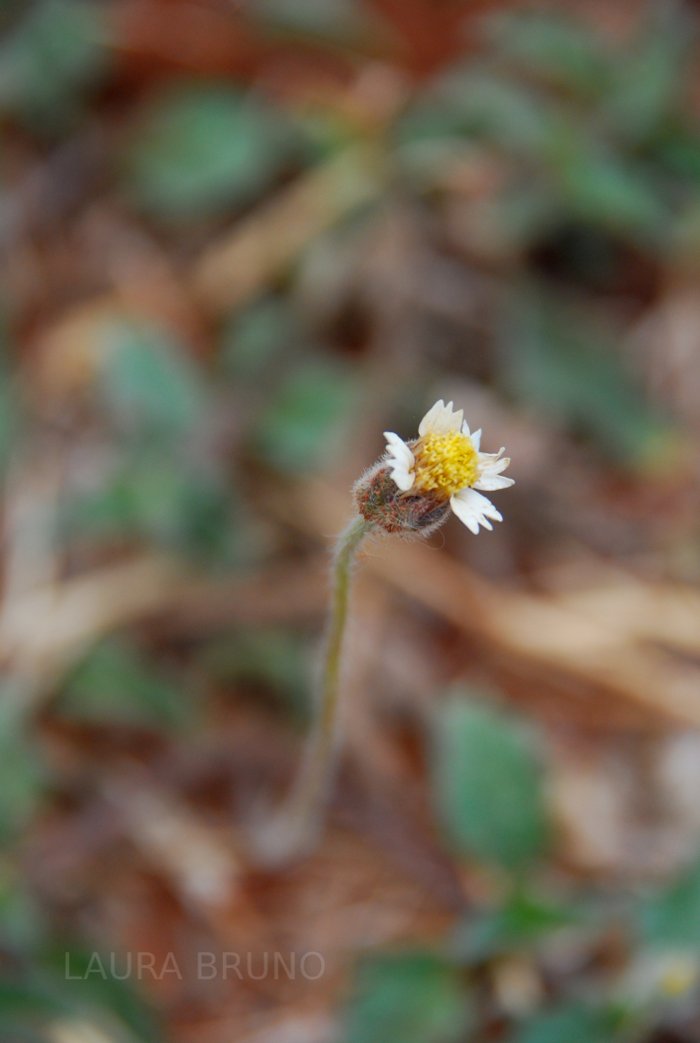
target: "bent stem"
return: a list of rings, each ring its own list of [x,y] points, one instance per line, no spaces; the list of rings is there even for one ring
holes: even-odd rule
[[[295,783],[264,843],[265,852],[272,861],[283,861],[304,853],[314,842],[322,824],[324,807],[332,778],[336,745],[339,693],[344,637],[346,628],[353,559],[360,544],[373,525],[358,514],[339,536],[334,557],[332,595],[320,682],[314,709],[315,715],[304,753],[300,771]]]

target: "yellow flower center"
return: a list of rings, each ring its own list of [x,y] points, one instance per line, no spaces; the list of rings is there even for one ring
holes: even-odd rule
[[[478,455],[469,437],[460,433],[454,432],[445,435],[429,434],[423,437],[413,448],[415,463],[415,484],[417,489],[424,492],[436,492],[446,499],[462,489],[473,484],[477,477],[478,465]]]

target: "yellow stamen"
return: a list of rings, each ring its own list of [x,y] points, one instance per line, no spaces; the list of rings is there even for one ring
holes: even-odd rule
[[[415,463],[415,485],[418,490],[425,492],[436,492],[446,499],[460,490],[473,484],[477,477],[478,469],[478,455],[469,437],[460,433],[454,432],[445,435],[429,434],[422,438],[413,448]]]

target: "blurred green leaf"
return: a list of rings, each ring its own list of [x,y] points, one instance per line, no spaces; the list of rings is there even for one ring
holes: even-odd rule
[[[650,460],[670,437],[669,429],[647,402],[620,358],[613,333],[582,307],[540,292],[528,292],[515,298],[506,333],[508,354],[504,375],[509,387],[530,405],[543,408],[551,419],[563,421],[594,438],[602,448],[621,462],[640,463]]]
[[[512,182],[497,196],[481,205],[482,220],[488,220],[492,242],[500,244],[500,255],[507,254],[515,258],[521,258],[525,251],[538,245],[557,232],[566,218],[566,208],[544,181],[532,181],[526,183]]]
[[[544,853],[548,831],[541,767],[534,738],[524,726],[492,708],[472,703],[454,696],[440,708],[433,759],[433,788],[440,818],[452,843],[462,852],[512,870],[520,870]]]
[[[229,473],[206,443],[215,392],[183,349],[163,332],[149,325],[123,322],[109,328],[98,388],[108,416],[119,431],[119,441],[113,443],[98,475],[87,488],[79,488],[61,503],[61,520],[64,538],[128,538],[136,536],[151,539],[168,549],[194,557],[202,563],[234,564],[247,550],[238,502],[233,492]]]
[[[261,22],[266,32],[274,32],[307,40],[313,40],[346,48],[366,44],[376,44],[378,33],[385,41],[387,36],[387,26],[375,12],[355,0],[254,0],[249,11],[255,20]]]
[[[41,967],[57,984],[59,988],[65,988],[65,999],[77,1014],[92,1015],[96,1023],[104,1026],[109,1036],[125,1043],[158,1043],[163,1039],[157,1016],[141,994],[138,970],[138,954],[123,953],[120,959],[117,953],[101,955],[91,951],[86,951],[72,945],[66,946],[56,945],[42,954]],[[156,961],[154,973],[162,972],[166,954],[160,963]],[[110,959],[112,955],[115,959],[113,976]],[[129,969],[132,976],[121,978]],[[71,978],[67,979],[66,970],[68,966]]]
[[[294,344],[301,340],[302,332],[298,319],[285,300],[268,297],[256,302],[243,311],[235,313],[223,331],[221,343],[221,361],[224,372],[234,380],[253,381],[268,373],[271,366]]]
[[[224,476],[219,477],[203,467],[197,470],[196,460],[189,463],[146,458],[139,464],[133,461],[124,473],[121,489],[127,508],[126,520],[136,532],[151,539],[164,548],[191,557],[201,565],[233,566],[246,556],[245,533],[238,503]]]
[[[4,475],[14,445],[20,432],[20,392],[14,380],[10,355],[10,346],[5,317],[0,314],[0,481]]]
[[[11,681],[3,682],[0,698],[0,842],[7,842],[19,832],[38,807],[45,793],[48,781],[48,776],[38,751],[27,732],[22,709],[24,697]]]
[[[193,462],[192,469],[179,475],[170,485],[171,499],[166,498],[168,490],[164,490],[164,498],[157,503],[153,492],[148,497],[155,510],[150,516],[149,531],[165,546],[189,556],[205,567],[214,566],[226,568],[244,563],[250,564],[253,556],[250,527],[244,518],[238,501],[224,475],[219,477],[202,469],[198,475]],[[165,513],[169,504],[172,510]]]
[[[700,950],[700,859],[690,866],[671,884],[645,899],[639,907],[639,924],[642,936],[651,945]]]
[[[8,971],[0,985],[0,1038],[14,1041],[37,1040],[47,1043],[55,1039],[54,1026],[59,1020],[69,1034],[73,1025],[76,1036],[86,1033],[91,1038],[109,1039],[115,1043],[158,1043],[162,1038],[156,1019],[128,980],[120,980],[112,976],[109,957],[100,958],[93,953],[85,953],[72,949],[58,948],[53,951],[41,952],[20,972]],[[126,962],[117,969],[122,974]]]
[[[339,447],[343,424],[357,395],[357,379],[346,366],[332,360],[320,359],[303,361],[274,394],[260,415],[254,436],[254,445],[263,456],[280,469],[294,471],[312,469],[319,465]]]
[[[239,630],[208,645],[200,658],[200,664],[205,666],[208,675],[223,681],[244,680],[260,683],[280,694],[298,717],[306,718],[309,710],[309,694],[311,678],[307,644],[299,634],[275,628],[263,628]]]
[[[229,567],[251,559],[255,551],[252,535],[227,476],[221,475],[192,461],[164,458],[151,450],[143,449],[140,455],[137,451],[115,461],[113,470],[105,469],[100,484],[86,491],[80,491],[62,504],[61,525],[63,539],[109,540],[139,537],[153,541],[163,548],[191,558],[204,566],[212,565]]]
[[[578,918],[573,909],[542,899],[519,888],[509,896],[500,908],[468,917],[458,927],[453,937],[452,949],[459,958],[472,962],[479,962],[497,955],[524,948],[529,949],[544,937],[578,922]]]
[[[107,37],[104,12],[98,5],[80,0],[44,0],[27,6],[26,13],[0,46],[0,108],[22,118],[35,128],[45,130],[59,129],[66,118],[72,115],[87,87],[94,82],[104,67],[107,53],[104,45]]]
[[[515,154],[537,157],[547,153],[566,131],[568,125],[564,114],[555,103],[527,85],[489,71],[488,70],[457,70],[447,75],[438,87],[437,100],[444,109],[440,122],[444,129],[450,116],[453,129],[463,135],[484,140]]]
[[[604,111],[605,118],[623,141],[635,145],[645,142],[652,142],[659,133],[664,134],[670,119],[680,107],[688,76],[691,47],[694,33],[687,14],[680,5],[669,4],[664,11],[665,5],[651,5],[641,30],[618,57],[614,67],[614,74],[605,96]]]
[[[56,701],[56,710],[61,716],[79,720],[112,723],[145,724],[159,729],[180,728],[192,723],[194,712],[194,701],[184,688],[182,678],[163,671],[125,639],[113,638],[103,641],[90,651],[74,669],[64,683],[62,691]]]
[[[258,102],[228,85],[210,84],[180,84],[155,97],[142,113],[125,157],[125,185],[131,197],[152,215],[170,220],[207,217],[247,200],[261,191],[289,156],[290,131],[279,115]]]
[[[205,392],[198,370],[179,344],[155,327],[125,322],[112,326],[108,332],[104,362],[100,376],[101,391],[108,407],[125,428],[139,435],[146,433],[173,436],[187,434],[203,416],[205,408]]]
[[[409,952],[401,954],[387,954],[366,959],[360,966],[353,995],[347,1014],[342,1043],[386,1043],[393,1040],[402,1043],[448,1043],[462,1039],[469,1021],[468,998],[459,977],[452,968],[437,956],[426,952]]]
[[[606,43],[589,30],[582,21],[568,18],[565,13],[544,14],[535,10],[495,16],[487,22],[488,37],[501,56],[517,61],[525,70],[543,77],[554,86],[580,92],[587,96],[598,96],[607,90],[614,65]]]
[[[15,951],[34,949],[43,939],[45,927],[36,902],[26,887],[26,880],[22,878],[18,869],[9,861],[0,861],[0,937],[4,946]]]
[[[54,990],[35,980],[24,980],[8,975],[4,980],[0,980],[0,1032],[12,1033],[9,1038],[12,1042],[37,1039],[41,1043],[49,1043],[48,1037],[42,1030],[42,1023],[66,1013],[66,1007]]]
[[[700,203],[697,190],[700,185],[700,134],[695,127],[685,125],[677,121],[667,121],[655,142],[655,157],[659,163],[663,165],[671,176],[688,182],[689,198],[685,205],[696,209]],[[681,209],[680,220],[682,221],[683,215]]]
[[[582,1002],[573,1002],[553,1011],[537,1015],[527,1023],[525,1027],[513,1037],[512,1043],[611,1043],[620,1038],[620,1014],[614,1008],[590,1005]]]
[[[548,156],[547,162],[563,204],[573,219],[589,221],[592,225],[627,233],[633,239],[643,245],[650,245],[663,236],[669,215],[660,197],[657,187],[649,181],[642,167],[604,150],[593,141],[577,140],[569,134],[568,140],[560,140]]]

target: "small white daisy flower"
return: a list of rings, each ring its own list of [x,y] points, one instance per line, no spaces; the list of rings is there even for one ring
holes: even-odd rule
[[[502,521],[502,516],[489,499],[477,490],[490,491],[506,488],[514,484],[514,480],[501,474],[510,465],[510,459],[503,456],[504,447],[494,454],[480,452],[481,430],[471,433],[461,410],[454,411],[452,401],[446,405],[441,398],[424,416],[419,426],[419,439],[406,444],[395,432],[384,432],[387,443],[386,461],[389,465],[391,477],[401,492],[427,493],[439,500],[449,501],[452,512],[476,535],[480,526],[492,530],[492,521]]]

